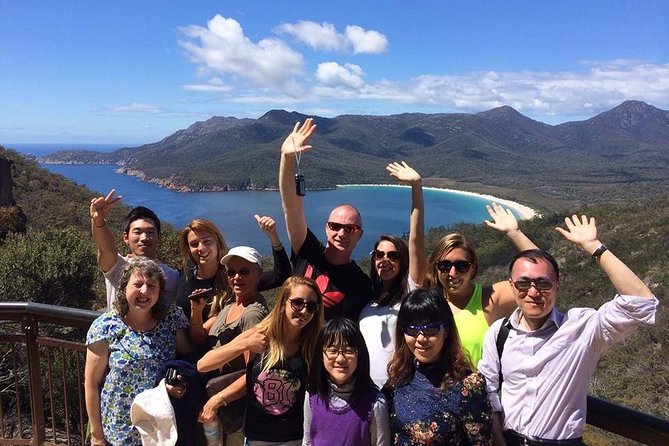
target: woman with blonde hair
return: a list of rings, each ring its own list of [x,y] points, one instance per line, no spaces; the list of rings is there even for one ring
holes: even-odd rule
[[[479,284],[474,282],[479,266],[479,262],[472,242],[462,234],[453,233],[445,236],[436,244],[428,260],[427,283],[441,292],[451,308],[463,347],[468,352],[475,368],[482,355],[484,333],[495,320],[508,316],[517,307],[510,284],[507,280],[488,285]],[[484,221],[488,226],[505,234],[518,252],[537,247],[519,228],[517,220],[509,209],[505,209],[496,203],[492,203],[487,209],[493,221]]]
[[[294,275],[287,279],[278,294],[274,307],[268,316],[256,326],[246,331],[229,343],[206,354],[198,362],[198,370],[203,372],[220,367],[237,356],[248,352],[246,375],[210,398],[203,410],[202,421],[214,420],[218,408],[246,395],[246,415],[244,423],[244,432],[249,446],[260,445],[270,441],[272,445],[300,445],[303,437],[303,409],[305,394],[305,383],[309,366],[314,356],[316,341],[324,320],[322,296],[316,283],[311,279]],[[252,357],[252,353],[261,353]]]

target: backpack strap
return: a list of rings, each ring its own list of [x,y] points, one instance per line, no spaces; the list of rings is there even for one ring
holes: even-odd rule
[[[496,342],[496,346],[498,355],[499,363],[499,376],[498,389],[502,390],[501,387],[503,380],[502,367],[501,362],[502,354],[504,349],[504,345],[508,337],[510,332],[509,323],[509,317],[505,317],[500,327],[497,337]]]

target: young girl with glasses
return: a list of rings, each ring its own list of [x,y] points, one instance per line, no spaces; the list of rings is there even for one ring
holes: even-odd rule
[[[400,307],[395,335],[396,350],[388,367],[389,385],[385,390],[390,397],[391,426],[395,445],[429,444],[434,446],[453,445],[492,445],[492,410],[485,388],[485,378],[480,374],[475,372],[467,354],[461,347],[452,312],[442,295],[435,289],[418,289],[409,294]]]
[[[319,335],[316,345],[316,354],[309,374],[307,397],[304,404],[304,436],[303,445],[327,445],[386,446],[390,444],[388,409],[384,398],[369,376],[370,360],[366,344],[357,325],[348,319],[333,319],[328,322]]]
[[[482,355],[484,335],[488,328],[495,320],[508,316],[516,307],[513,291],[507,280],[490,285],[484,285],[473,282],[480,266],[472,242],[462,234],[450,233],[437,242],[428,260],[427,284],[440,291],[449,304],[454,316],[462,344],[469,354],[473,364],[477,365]],[[537,247],[519,228],[517,220],[509,209],[505,209],[495,202],[486,207],[493,221],[484,221],[488,226],[505,234],[518,252]]]
[[[294,276],[287,279],[277,295],[275,304],[269,315],[256,326],[246,331],[229,343],[208,353],[201,359],[221,366],[244,352],[261,353],[256,355],[249,354],[246,374],[237,381],[210,398],[203,408],[202,421],[214,420],[218,408],[246,395],[244,430],[247,444],[251,446],[281,445],[294,446],[301,445],[303,436],[303,411],[306,379],[309,365],[314,355],[317,336],[323,324],[323,311],[322,296],[315,282],[309,278]]]
[[[402,300],[409,292],[423,284],[427,267],[424,242],[424,209],[421,177],[416,171],[404,162],[400,163],[394,162],[387,166],[388,173],[401,182],[411,186],[411,202],[409,248],[401,238],[389,235],[381,235],[375,244],[371,253],[370,276],[373,286],[372,300],[362,310],[359,321],[361,330],[369,348],[371,359],[371,376],[377,386],[382,387],[387,379],[387,365],[394,350],[392,339],[398,310]]]

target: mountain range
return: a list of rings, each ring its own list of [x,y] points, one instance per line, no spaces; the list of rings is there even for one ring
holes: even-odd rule
[[[390,182],[384,167],[391,161],[405,160],[420,172],[428,184],[484,192],[499,189],[508,192],[504,195],[547,206],[555,202],[594,202],[636,198],[669,191],[669,112],[640,101],[627,101],[588,120],[549,125],[530,119],[508,105],[475,114],[456,113],[440,114],[408,113],[388,116],[344,115],[333,118],[314,117],[318,131],[310,142],[314,149],[302,158],[301,169],[309,188],[329,188],[337,184]],[[276,188],[280,145],[295,123],[304,121],[307,115],[273,109],[257,119],[239,119],[231,117],[216,117],[196,123],[157,142],[133,148],[123,148],[111,153],[87,151],[62,151],[41,159],[47,163],[114,163],[120,165],[123,172],[136,175],[174,189],[188,191]]]

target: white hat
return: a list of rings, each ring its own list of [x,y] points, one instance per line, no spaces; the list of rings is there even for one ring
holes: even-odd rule
[[[133,401],[130,414],[133,426],[139,431],[143,446],[171,446],[175,445],[177,440],[176,419],[175,415],[165,384],[165,379],[162,379],[157,387],[146,390],[138,394]]]
[[[239,257],[252,263],[254,263],[260,266],[262,257],[260,253],[255,249],[251,247],[245,246],[239,246],[231,248],[228,252],[221,260],[222,265],[226,266],[230,258],[235,257]]]

